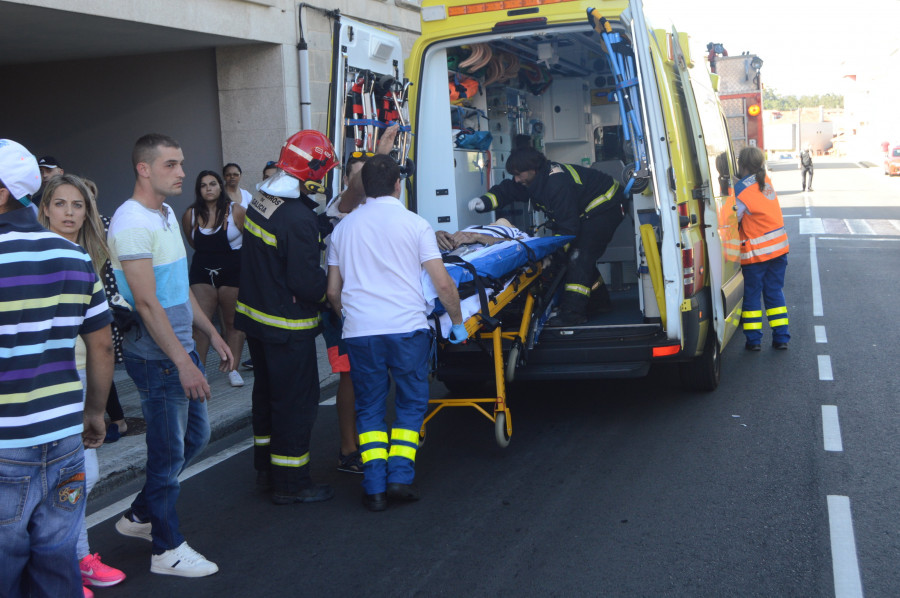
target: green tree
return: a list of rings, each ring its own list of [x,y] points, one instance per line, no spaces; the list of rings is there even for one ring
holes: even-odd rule
[[[844,103],[843,96],[833,93],[829,93],[822,95],[806,95],[798,97],[791,95],[780,95],[775,88],[764,88],[763,93],[763,108],[767,110],[795,110],[799,107],[808,108],[823,106],[826,108],[843,108]]]

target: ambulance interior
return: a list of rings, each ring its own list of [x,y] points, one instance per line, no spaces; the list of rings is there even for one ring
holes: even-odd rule
[[[626,138],[619,106],[610,96],[617,82],[600,36],[583,25],[544,30],[479,36],[460,44],[459,40],[433,45],[425,55],[418,100],[416,162],[416,210],[437,230],[455,231],[476,224],[486,224],[502,217],[529,234],[546,235],[553,232],[542,225],[542,214],[521,203],[483,215],[467,210],[467,203],[504,179],[513,178],[505,170],[506,159],[518,140],[544,153],[549,160],[599,169],[625,186],[635,162],[630,142]],[[641,284],[642,258],[638,225],[650,222],[658,226],[652,188],[645,177],[633,184],[624,219],[597,265],[599,274],[606,283],[614,306],[611,312],[591,315],[586,327],[659,323],[660,318],[651,286]],[[436,164],[453,164],[453,169],[433,168]],[[490,132],[489,148],[483,132]]]

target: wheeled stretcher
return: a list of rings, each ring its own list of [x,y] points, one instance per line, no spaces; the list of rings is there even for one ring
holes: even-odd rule
[[[506,385],[514,379],[515,371],[528,339],[538,322],[535,306],[538,285],[547,263],[546,257],[572,240],[572,236],[561,237],[546,237],[504,242],[487,248],[488,261],[484,260],[485,255],[473,255],[464,266],[454,259],[447,265],[448,271],[460,287],[470,282],[479,287],[476,294],[461,301],[468,343],[477,343],[483,350],[486,358],[491,359],[495,391],[494,396],[467,398],[451,397],[431,400],[419,435],[424,439],[427,423],[446,407],[472,407],[494,423],[496,441],[501,448],[508,446],[512,432],[511,415],[507,400]],[[456,350],[440,337],[450,333],[450,318],[438,307],[433,314],[431,321],[438,334],[439,340],[435,364],[441,363],[441,352]],[[476,372],[470,386],[477,387],[483,380],[483,372]],[[504,275],[495,275],[505,270]]]

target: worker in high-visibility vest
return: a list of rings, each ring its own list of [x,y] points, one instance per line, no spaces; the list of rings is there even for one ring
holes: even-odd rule
[[[738,170],[740,179],[735,186],[741,241],[741,261],[744,279],[744,295],[742,317],[742,325],[746,340],[745,349],[759,352],[762,338],[763,317],[761,295],[765,304],[765,313],[773,335],[772,347],[781,350],[787,349],[790,340],[788,314],[783,290],[789,243],[779,202],[771,181],[766,173],[764,153],[758,147],[747,147],[740,151],[738,159]]]
[[[491,211],[508,205],[514,201],[526,202],[532,199],[536,208],[543,211],[548,220],[548,226],[558,235],[576,235],[569,253],[569,260],[559,312],[546,325],[563,327],[583,324],[588,320],[587,311],[610,311],[612,307],[608,291],[596,267],[596,262],[602,255],[624,217],[625,196],[619,184],[609,175],[594,169],[549,161],[543,154],[529,147],[520,147],[510,153],[505,168],[515,178],[502,181],[480,197],[472,199],[468,205],[470,210],[481,212]],[[599,281],[599,285],[592,291],[594,283]]]

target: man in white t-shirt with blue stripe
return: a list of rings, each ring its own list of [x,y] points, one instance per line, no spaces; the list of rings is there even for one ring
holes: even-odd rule
[[[357,427],[364,470],[364,504],[372,511],[385,510],[388,498],[406,501],[419,499],[418,489],[413,485],[415,456],[418,447],[419,433],[428,405],[428,363],[434,338],[427,324],[427,309],[420,279],[422,268],[428,273],[453,323],[450,342],[462,342],[466,337],[455,284],[445,269],[433,230],[423,218],[411,212],[399,201],[401,186],[399,166],[388,156],[378,155],[368,159],[362,170],[362,179],[368,200],[339,223],[332,234],[328,262],[328,298],[333,308],[344,317],[343,337],[347,345],[356,400]],[[389,437],[384,415],[391,376],[396,384],[396,417]]]

